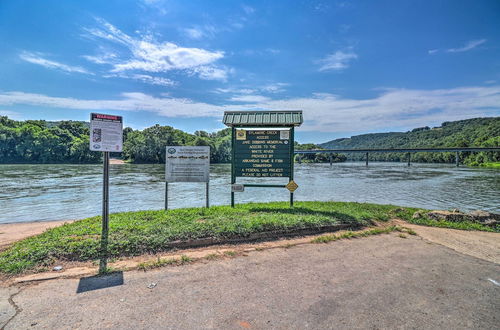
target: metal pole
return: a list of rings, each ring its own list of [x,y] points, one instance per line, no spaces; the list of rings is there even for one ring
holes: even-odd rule
[[[168,182],[165,182],[165,211],[169,210],[168,209]]]
[[[101,244],[99,273],[101,274],[106,273],[107,269],[107,250],[108,242],[109,220],[109,152],[103,152],[103,190],[102,213],[102,225]]]
[[[456,151],[455,159],[456,167],[459,167],[459,153],[460,152]]]
[[[366,166],[368,166],[368,154],[370,153],[366,152]]]
[[[206,185],[206,208],[209,208],[209,183],[207,180]]]
[[[291,159],[290,164],[290,181],[293,181],[294,175],[294,129],[293,125],[290,130],[290,138],[289,142],[290,146],[290,155]],[[294,193],[292,192],[290,192],[290,207],[293,207],[294,201]]]
[[[235,149],[235,129],[233,125],[232,129],[231,140],[231,186],[235,184]],[[235,196],[233,191],[232,190],[232,186],[231,189],[231,207],[235,208],[234,207],[235,203]]]
[[[411,166],[411,162],[410,164],[411,159],[411,155],[408,151],[407,158],[408,156],[408,164],[406,165]]]

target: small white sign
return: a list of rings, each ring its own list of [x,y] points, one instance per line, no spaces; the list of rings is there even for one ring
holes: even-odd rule
[[[121,152],[123,147],[123,118],[120,116],[92,113],[91,112],[90,125],[90,151],[117,152]]]
[[[281,130],[280,133],[280,139],[283,140],[289,140],[290,136],[290,131],[288,130]]]
[[[231,189],[232,187],[232,192],[244,192],[244,185],[242,184],[232,184]]]
[[[166,146],[166,182],[209,182],[210,146]]]

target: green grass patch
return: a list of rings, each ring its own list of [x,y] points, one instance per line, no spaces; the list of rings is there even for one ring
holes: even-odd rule
[[[396,226],[390,226],[385,228],[376,228],[368,230],[356,232],[348,231],[339,235],[330,234],[317,237],[310,241],[313,243],[326,243],[342,239],[348,239],[364,237],[375,235],[384,234],[389,233],[395,231],[403,231],[403,228]]]
[[[491,168],[500,169],[500,162],[486,162],[488,163],[484,163],[480,164],[480,168],[481,167]]]
[[[176,241],[194,240],[204,238],[224,239],[231,238],[243,238],[255,233],[273,231],[277,233],[295,229],[313,229],[329,225],[350,224],[354,227],[368,225],[374,220],[383,221],[391,219],[395,216],[409,220],[416,209],[407,208],[403,209],[395,206],[360,203],[336,202],[297,202],[294,208],[289,208],[287,202],[274,202],[272,203],[249,203],[232,208],[227,206],[217,206],[209,208],[191,208],[171,210],[128,212],[111,214],[109,226],[110,230],[108,249],[110,258],[155,253],[168,250],[167,244]],[[101,224],[101,217],[91,217],[48,230],[42,234],[19,241],[6,250],[0,253],[0,272],[14,274],[52,265],[56,260],[77,261],[97,260],[99,255]]]
[[[139,264],[138,267],[139,270],[143,270],[145,271],[169,265],[183,265],[189,263],[193,261],[193,259],[185,255],[182,255],[181,258],[171,258],[163,259],[159,257],[155,260],[144,262]]]
[[[431,219],[425,218],[420,218],[418,219],[412,219],[406,220],[410,223],[420,225],[435,227],[455,229],[463,230],[476,231],[500,232],[500,226],[492,227],[484,225],[479,223],[468,221],[454,222],[442,220],[439,221]]]

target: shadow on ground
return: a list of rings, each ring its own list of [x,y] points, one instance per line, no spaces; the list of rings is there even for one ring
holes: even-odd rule
[[[107,275],[98,275],[89,277],[85,277],[80,279],[78,287],[76,293],[81,293],[106,288],[123,285],[124,284],[123,273],[122,271],[118,271]]]

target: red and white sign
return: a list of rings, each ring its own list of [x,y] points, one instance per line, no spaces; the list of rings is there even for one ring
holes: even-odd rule
[[[103,114],[91,113],[90,124],[90,151],[117,152],[121,152],[123,148],[123,118],[119,116]]]

